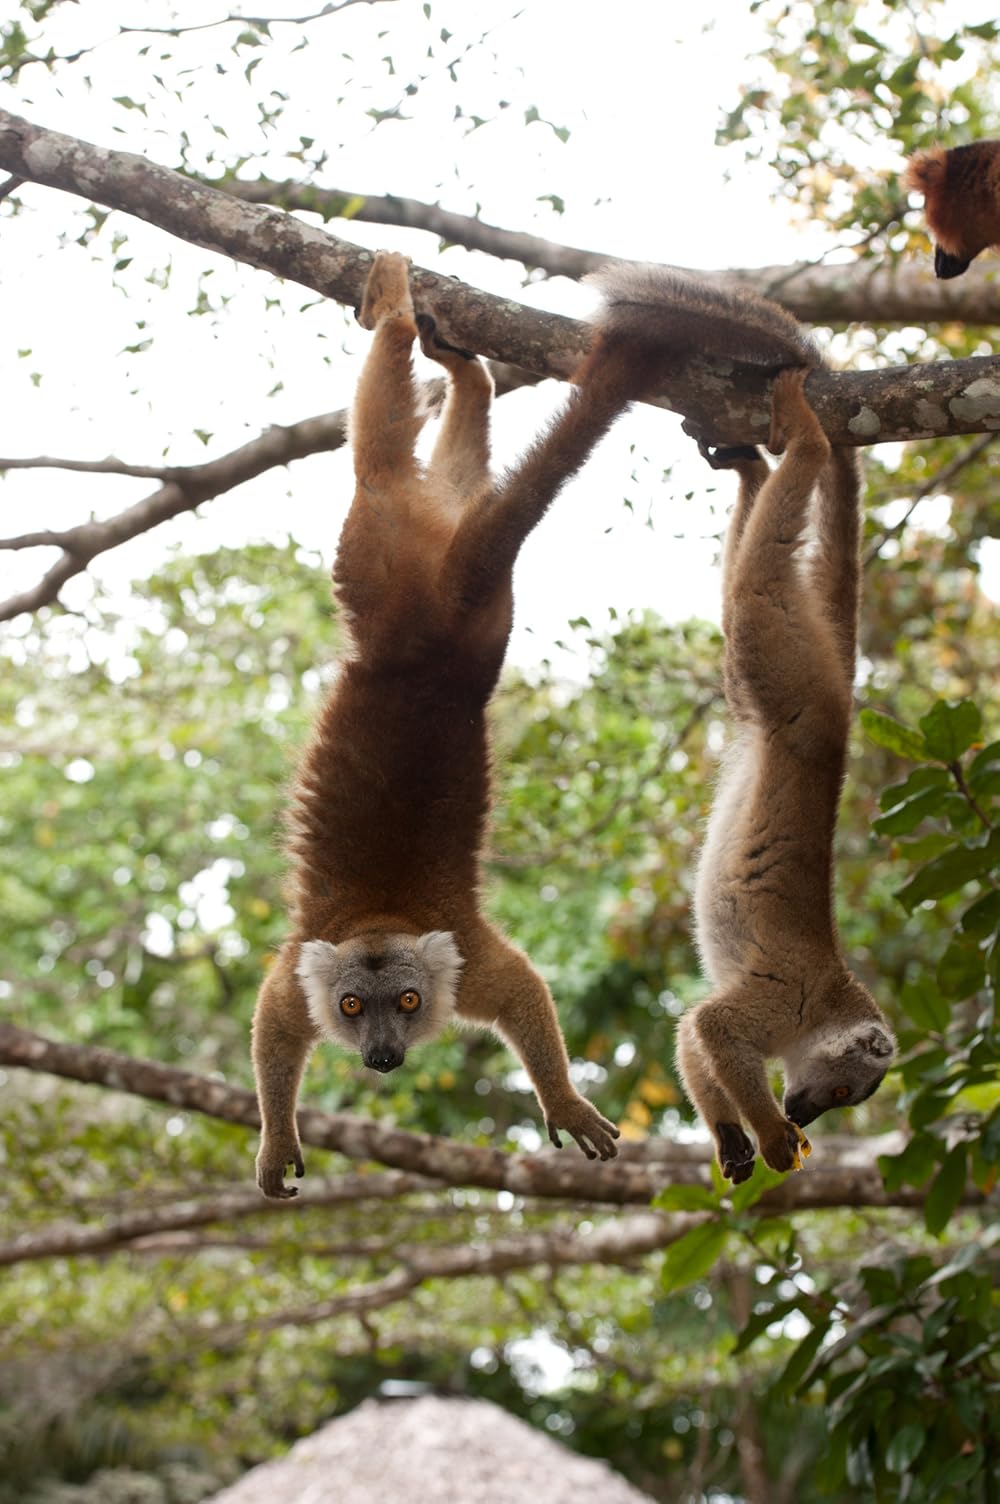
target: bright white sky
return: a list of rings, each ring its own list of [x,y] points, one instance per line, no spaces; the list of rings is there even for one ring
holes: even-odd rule
[[[681,7],[620,0],[611,8],[568,7],[561,1],[498,0],[434,0],[429,23],[418,0],[356,7],[303,28],[274,28],[281,46],[264,55],[248,89],[230,50],[235,28],[205,30],[179,42],[154,37],[113,40],[115,25],[201,24],[224,9],[198,1],[133,0],[110,7],[63,5],[48,36],[59,51],[90,44],[103,9],[109,40],[75,69],[26,69],[16,90],[0,88],[0,103],[42,124],[174,165],[178,129],[190,136],[194,168],[211,147],[258,150],[247,173],[286,177],[298,167],[281,154],[305,134],[328,146],[324,183],[366,194],[398,193],[566,243],[696,267],[777,263],[830,251],[831,241],[818,227],[793,228],[770,174],[713,145],[718,121],[758,70],[751,57],[768,42],[764,20],[733,4]],[[268,426],[348,404],[367,340],[344,310],[115,214],[98,240],[100,260],[74,243],[86,224],[83,200],[32,186],[20,192],[26,210],[3,225],[0,368],[5,423],[0,453],[190,461],[221,454]],[[715,542],[730,489],[702,465],[672,416],[646,409],[624,419],[525,547],[518,570],[513,660],[527,666],[549,655],[573,616],[604,627],[610,609],[651,606],[670,619],[716,615]],[[91,572],[119,588],[155,569],[170,547],[200,550],[288,533],[330,558],[351,492],[348,458],[340,453],[270,475],[96,561]],[[580,315],[592,302],[586,291],[561,279],[523,286],[523,267],[455,249],[440,254],[433,237],[417,232],[334,222],[332,232],[364,245],[403,248],[417,263],[544,307]],[[49,472],[10,474],[3,487],[3,532],[66,525],[92,513],[103,516],[148,493],[148,483]],[[498,401],[493,432],[497,465],[509,463],[563,395],[556,383]],[[131,92],[145,102],[149,70],[180,87],[197,80],[181,101],[159,93],[145,116],[112,101]],[[39,576],[45,554],[0,555],[3,594]],[[265,136],[256,125],[256,102],[272,87],[291,97],[276,132]],[[456,85],[427,49],[446,60],[489,29],[489,42],[458,65]],[[374,127],[364,111],[400,102],[411,118]],[[466,134],[452,123],[456,105],[491,122]],[[268,16],[303,14],[304,0],[269,0]],[[228,76],[180,71],[214,59],[233,65]],[[188,317],[201,284],[218,313]],[[523,124],[530,107],[570,135],[564,144],[546,123]],[[87,598],[90,584],[82,578],[63,592],[69,605]],[[402,93],[414,76],[430,71],[415,100]],[[136,46],[153,43],[147,64],[135,63]],[[554,193],[566,202],[561,216],[543,198]],[[133,258],[114,286],[113,262]],[[442,27],[454,34],[446,50],[437,41]]]

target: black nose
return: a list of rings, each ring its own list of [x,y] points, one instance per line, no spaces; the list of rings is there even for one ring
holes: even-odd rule
[[[804,1127],[815,1119],[820,1114],[803,1091],[793,1095],[785,1097],[783,1105],[785,1116],[800,1127]]]
[[[387,1073],[395,1069],[402,1063],[404,1056],[403,1052],[395,1047],[385,1046],[379,1046],[366,1051],[363,1057],[366,1066],[381,1073]]]

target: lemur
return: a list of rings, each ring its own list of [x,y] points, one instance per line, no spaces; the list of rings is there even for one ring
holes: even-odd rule
[[[481,914],[480,867],[490,803],[490,754],[486,712],[503,663],[512,621],[512,571],[520,546],[623,408],[652,389],[686,336],[677,325],[668,273],[637,331],[614,302],[615,273],[608,274],[608,300],[566,405],[508,474],[496,481],[490,475],[488,429],[493,382],[481,360],[438,339],[432,317],[414,313],[406,258],[383,251],[371,268],[358,318],[375,335],[359,381],[350,429],[357,486],[336,554],[333,585],[352,643],[318,718],[293,789],[289,819],[291,932],[263,982],[254,1016],[252,1049],[262,1124],[256,1176],[265,1196],[281,1198],[296,1194],[283,1183],[286,1167],[305,1173],[294,1113],[302,1074],[312,1046],[324,1036],[359,1052],[366,1066],[384,1073],[401,1066],[409,1046],[437,1035],[450,1018],[492,1028],[517,1052],[535,1088],[553,1144],[565,1129],[589,1157],[613,1158],[618,1130],[575,1090],[551,992],[526,957]],[[426,466],[414,457],[414,442],[423,420],[411,364],[417,336],[425,353],[445,368],[451,385],[437,442]]]
[[[925,214],[936,244],[934,263],[936,277],[948,280],[962,274],[981,251],[987,248],[1000,249],[1000,140],[982,140],[948,150],[939,146],[911,157],[903,179],[904,186],[925,195]]]
[[[676,277],[672,284],[675,326],[684,330],[686,352],[697,350],[775,371],[769,449],[785,457],[773,472],[753,445],[702,451],[716,468],[737,468],[741,486],[723,557],[724,684],[734,735],[725,757],[697,875],[694,907],[697,942],[712,995],[686,1012],[678,1028],[677,1060],[687,1093],[714,1136],[721,1173],[738,1184],[752,1173],[754,1148],[742,1125],[752,1128],[765,1162],[776,1171],[797,1167],[810,1146],[801,1129],[831,1107],[858,1103],[876,1091],[892,1060],[896,1043],[875,1000],[848,968],[839,945],[832,907],[832,849],[851,718],[859,576],[859,472],[851,450],[832,449],[802,390],[806,375],[823,361],[811,339],[786,311],[756,296]],[[603,289],[622,333],[641,330],[662,282],[647,270],[615,271]],[[766,1060],[780,1057],[785,1065],[785,1096],[780,1108],[767,1082]],[[803,557],[803,537],[808,521],[815,523],[815,550]]]

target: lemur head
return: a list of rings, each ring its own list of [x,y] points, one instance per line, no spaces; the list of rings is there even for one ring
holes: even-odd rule
[[[408,1046],[433,1038],[444,1028],[454,1008],[462,959],[451,932],[432,931],[419,936],[396,933],[364,933],[335,945],[325,940],[310,940],[301,945],[297,969],[313,1021],[324,1035],[359,1052],[365,1065],[384,1074],[402,1065]]]
[[[895,1040],[872,996],[851,976],[836,1000],[831,1020],[806,1035],[785,1054],[785,1091],[783,1109],[786,1116],[802,1128],[831,1108],[855,1105],[869,1098],[881,1083],[895,1056]]]

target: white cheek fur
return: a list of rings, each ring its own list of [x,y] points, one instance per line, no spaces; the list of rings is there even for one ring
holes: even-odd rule
[[[334,1006],[332,993],[339,968],[337,948],[328,941],[312,940],[302,944],[296,970],[304,992],[310,1016],[318,1030],[325,1036],[343,1042],[349,1042]]]

